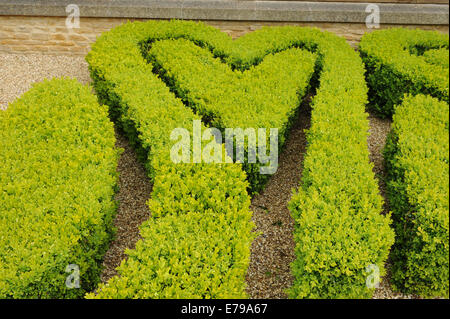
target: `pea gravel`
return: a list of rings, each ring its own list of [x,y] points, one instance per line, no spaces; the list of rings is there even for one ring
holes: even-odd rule
[[[115,198],[118,202],[118,211],[114,222],[116,229],[116,236],[105,255],[103,262],[103,271],[101,275],[101,281],[105,283],[112,277],[117,274],[116,268],[120,265],[121,261],[126,258],[125,250],[134,248],[137,241],[141,238],[139,232],[139,226],[150,217],[150,212],[146,202],[149,198],[152,191],[152,185],[146,174],[145,168],[139,161],[136,154],[122,132],[116,129],[116,146],[124,150],[120,157],[118,165],[119,179],[119,190],[116,194]]]
[[[9,103],[30,89],[31,85],[36,82],[40,82],[46,78],[60,77],[65,76],[72,77],[78,79],[81,83],[86,84],[91,81],[88,70],[88,66],[83,57],[78,56],[58,55],[30,54],[14,54],[0,53],[0,108],[5,109]]]
[[[294,221],[287,206],[292,194],[292,190],[298,187],[302,170],[302,163],[306,147],[305,129],[309,128],[310,119],[309,98],[308,96],[302,104],[297,118],[291,130],[280,157],[277,172],[270,178],[263,191],[252,199],[253,220],[257,226],[256,231],[263,233],[253,241],[251,249],[251,258],[247,278],[247,292],[251,298],[265,299],[286,298],[286,289],[292,285],[293,279],[290,270],[290,265],[295,259],[294,251],[295,243],[293,239]]]
[[[292,189],[298,187],[301,176],[301,167],[306,145],[305,135],[303,130],[309,126],[309,111],[307,105],[303,105],[297,122],[294,126],[281,156],[277,173],[271,178],[263,192],[252,199],[253,219],[261,235],[253,242],[251,250],[251,259],[247,277],[247,291],[251,298],[286,298],[285,290],[292,284],[293,279],[290,273],[290,263],[295,259],[294,252],[293,231],[294,223],[286,205],[290,200]],[[116,273],[115,269],[124,257],[124,249],[133,247],[139,237],[138,226],[151,215],[145,203],[151,192],[151,186],[142,164],[138,162],[136,155],[120,132],[116,130],[117,146],[124,149],[119,161],[119,192],[115,195],[118,202],[118,210],[115,222],[117,234],[104,258],[101,278],[103,283]],[[87,64],[82,56],[27,54],[16,54],[0,53],[0,109],[6,109],[7,105],[29,89],[33,83],[48,78],[66,76],[73,77],[86,84],[91,82]],[[374,171],[379,179],[380,193],[385,197],[384,170],[382,152],[387,134],[390,128],[390,120],[384,120],[370,114],[370,136],[368,140],[371,160],[374,164]],[[387,265],[388,272],[374,296],[375,299],[387,298],[394,299],[405,298],[409,299],[418,297],[394,292],[389,288],[389,261]],[[386,203],[385,212],[390,209]]]

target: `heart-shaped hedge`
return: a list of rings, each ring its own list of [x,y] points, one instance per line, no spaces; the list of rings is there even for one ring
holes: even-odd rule
[[[310,77],[314,57],[302,50],[312,51],[316,57],[312,82],[317,91],[312,103],[312,117],[301,187],[293,197],[290,206],[296,221],[297,260],[292,266],[295,282],[290,291],[290,297],[350,298],[370,296],[373,290],[366,287],[366,267],[375,263],[384,274],[383,266],[393,239],[389,216],[381,216],[382,202],[368,156],[367,141],[368,122],[365,107],[367,96],[363,65],[358,55],[342,38],[316,29],[292,27],[266,28],[233,41],[226,34],[200,23],[176,21],[151,21],[143,23],[128,23],[102,35],[93,46],[87,58],[100,101],[110,106],[110,111],[145,157],[146,166],[155,186],[149,204],[153,217],[141,226],[141,239],[119,268],[119,274],[87,297],[108,298],[245,298],[245,274],[248,266],[250,246],[254,236],[249,207],[248,183],[239,164],[175,164],[170,159],[170,134],[173,129],[181,127],[192,131],[192,121],[200,118],[183,104],[182,100],[220,128],[249,122],[254,127],[276,126],[282,133],[281,144]],[[250,165],[244,166],[254,186],[264,181]],[[181,99],[177,98],[153,71],[158,71]],[[240,89],[248,95],[233,92]],[[219,59],[229,65],[222,65]]]

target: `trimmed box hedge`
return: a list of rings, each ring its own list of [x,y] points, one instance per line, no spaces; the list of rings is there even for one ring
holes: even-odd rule
[[[112,235],[112,223],[116,206],[113,198],[117,181],[116,169],[119,152],[115,147],[115,139],[113,125],[108,118],[106,106],[99,106],[96,97],[90,93],[90,88],[70,79],[56,79],[36,84],[8,107],[6,111],[0,111],[0,157],[2,163],[0,169],[0,298],[69,298],[80,297],[95,287],[99,280],[101,260]],[[66,267],[70,264],[78,264],[80,273],[80,289],[69,289],[66,285],[66,278],[72,273],[66,273]]]
[[[430,96],[418,95],[405,97],[402,104],[396,107],[393,119],[393,126],[385,148],[385,156],[388,174],[388,195],[393,214],[397,236],[392,255],[393,264],[392,271],[392,279],[395,287],[403,291],[427,297],[439,296],[449,298],[449,105]]]
[[[301,186],[291,199],[290,208],[295,220],[296,261],[291,265],[295,281],[289,292],[290,298],[369,298],[374,291],[366,286],[367,273],[365,268],[373,264],[378,267],[381,275],[385,273],[384,264],[395,236],[390,227],[390,216],[381,216],[382,201],[369,159],[367,144],[368,121],[365,106],[367,99],[367,87],[364,80],[364,68],[361,60],[344,39],[318,29],[291,27],[267,28],[242,36],[235,41],[230,54],[223,59],[237,68],[247,68],[260,62],[265,55],[294,47],[306,49],[317,54],[316,71],[312,79],[314,87],[319,86],[312,103],[311,127],[307,135],[308,144]]]
[[[449,103],[449,78],[448,59],[449,39],[448,35],[435,31],[414,30],[402,28],[394,28],[367,33],[363,36],[359,45],[359,50],[367,69],[366,78],[369,88],[369,104],[379,115],[390,117],[393,113],[393,106],[401,103],[404,93],[415,95],[420,93],[430,95],[448,103]]]
[[[174,128],[185,128],[192,133],[192,122],[201,119],[171,93],[165,83],[152,73],[152,66],[145,61],[141,51],[142,42],[154,37],[173,37],[179,34],[212,40],[223,38],[222,33],[202,25],[188,22],[151,22],[145,23],[128,23],[102,35],[93,46],[87,57],[96,88],[101,100],[110,105],[111,112],[140,151],[144,155],[147,169],[154,183],[152,196],[149,202],[152,217],[140,227],[141,240],[137,243],[135,249],[127,251],[128,258],[118,267],[119,275],[99,286],[97,293],[87,294],[88,298],[245,298],[245,277],[249,261],[251,243],[255,236],[249,208],[250,198],[246,190],[248,185],[240,164],[197,164],[173,163],[170,158],[170,149],[173,143],[169,138]]]
[[[289,295],[294,298],[315,297],[369,297],[371,292],[365,285],[365,268],[370,264],[378,265],[383,275],[383,265],[393,240],[393,233],[389,226],[389,216],[380,215],[382,202],[368,157],[367,142],[368,121],[364,108],[367,98],[363,66],[358,56],[343,39],[317,29],[292,27],[264,28],[233,41],[226,34],[200,23],[181,21],[150,21],[125,24],[102,35],[93,46],[87,58],[100,102],[110,105],[110,112],[119,122],[145,157],[149,175],[154,181],[154,189],[149,205],[154,217],[141,226],[142,239],[119,268],[119,274],[88,297],[213,298],[245,298],[245,275],[249,260],[249,247],[255,236],[248,209],[250,201],[246,189],[249,185],[239,164],[174,164],[169,160],[170,133],[175,127],[192,128],[192,120],[200,118],[186,107],[152,71],[162,71],[161,66],[181,61],[197,66],[209,64],[205,69],[213,73],[223,69],[225,73],[220,80],[227,82],[231,69],[250,74],[277,60],[277,56],[265,57],[279,52],[289,59],[311,60],[301,49],[311,51],[317,56],[310,86],[319,87],[313,103],[312,126],[308,136],[308,153],[306,157],[303,185],[290,204],[296,220],[297,260],[292,266],[296,279]],[[175,74],[162,74],[181,98],[205,114],[219,109],[212,104],[202,102],[201,97],[216,93],[202,92],[195,82],[182,77],[189,73],[177,66]],[[286,83],[299,84],[300,95],[289,94],[285,109],[275,124],[288,123],[299,97],[305,93],[305,84],[311,64],[305,63],[305,73],[298,79],[285,79]],[[186,49],[186,55],[166,56],[166,49],[178,45]],[[253,126],[272,124],[262,117]],[[236,119],[241,122],[246,113],[236,113]],[[267,73],[273,80],[278,76],[268,69]],[[220,65],[216,57],[232,68]],[[300,70],[301,66],[292,65],[293,71]],[[217,116],[218,127],[225,127]],[[328,231],[326,225],[335,226]],[[205,220],[197,220],[204,214]],[[223,240],[229,240],[224,247]],[[210,53],[197,47],[208,49]]]
[[[432,31],[415,30],[396,28],[384,30],[378,30],[363,36],[360,45],[361,54],[367,66],[367,78],[372,105],[385,116],[393,115],[393,127],[384,150],[387,172],[388,197],[393,212],[396,241],[392,253],[392,279],[396,288],[405,292],[419,294],[426,297],[449,295],[449,254],[448,201],[449,197],[448,172],[448,120],[449,70],[448,65],[449,39],[448,35]]]

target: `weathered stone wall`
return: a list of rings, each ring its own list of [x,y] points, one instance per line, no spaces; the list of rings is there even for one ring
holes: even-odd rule
[[[0,52],[42,53],[55,54],[70,54],[83,55],[87,53],[92,42],[103,32],[132,19],[118,18],[80,18],[80,29],[67,29],[65,24],[66,18],[62,17],[0,16]],[[265,26],[295,25],[300,26],[314,26],[324,30],[328,30],[346,38],[352,45],[356,44],[365,32],[370,32],[363,23],[303,23],[239,21],[203,21],[208,24],[218,28],[235,38]],[[403,25],[410,28],[420,28],[430,30],[436,30],[448,33],[448,26],[442,25]],[[380,28],[385,28],[402,25],[387,25],[382,24]],[[142,21],[146,19],[134,19]]]

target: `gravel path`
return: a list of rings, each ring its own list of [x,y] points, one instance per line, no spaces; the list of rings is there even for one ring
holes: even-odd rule
[[[369,156],[370,160],[374,165],[373,171],[378,180],[379,187],[380,193],[384,199],[384,207],[383,214],[389,213],[389,206],[388,202],[386,198],[386,186],[385,182],[386,174],[384,164],[383,154],[382,154],[386,141],[387,136],[390,130],[392,121],[391,119],[385,119],[379,118],[374,114],[369,112],[369,131],[370,135],[368,138],[368,146],[370,154]]]
[[[251,258],[247,278],[247,292],[251,298],[287,298],[285,290],[291,286],[294,281],[290,271],[290,265],[295,259],[294,251],[295,243],[293,239],[294,221],[287,206],[292,194],[292,190],[298,187],[302,171],[302,164],[306,146],[306,139],[304,130],[309,128],[310,121],[309,96],[301,105],[297,120],[292,128],[281,155],[277,172],[271,177],[263,191],[252,199],[253,220],[257,226],[256,231],[263,233],[253,241],[251,249]]]
[[[91,82],[87,63],[83,57],[78,56],[56,55],[30,54],[12,54],[0,53],[0,108],[5,109],[7,104],[11,102],[29,89],[33,83],[42,81],[46,78],[49,79],[55,77],[67,76],[76,78],[81,82],[85,84]]]
[[[390,119],[382,119],[369,112],[369,124],[370,126],[369,131],[370,135],[368,138],[368,146],[370,154],[370,160],[374,165],[373,171],[378,179],[380,193],[384,199],[384,207],[383,214],[386,214],[390,210],[388,201],[386,195],[386,185],[385,181],[386,175],[384,164],[383,154],[382,154],[386,141],[387,136],[391,128],[392,120]],[[389,259],[385,265],[386,269],[386,274],[382,280],[378,289],[376,289],[374,294],[373,299],[409,299],[418,298],[417,296],[407,295],[392,291],[389,283],[390,281],[390,275],[391,264]]]
[[[103,264],[103,271],[101,275],[101,281],[105,283],[112,277],[117,274],[116,268],[120,265],[121,261],[126,258],[125,249],[133,249],[137,241],[141,238],[139,232],[139,226],[150,217],[150,212],[146,202],[149,198],[152,191],[152,185],[147,175],[144,167],[139,161],[135,152],[122,132],[116,129],[116,146],[125,150],[120,157],[118,165],[119,179],[119,190],[116,194],[115,198],[118,202],[118,211],[114,222],[117,232],[115,237],[104,257]]]

